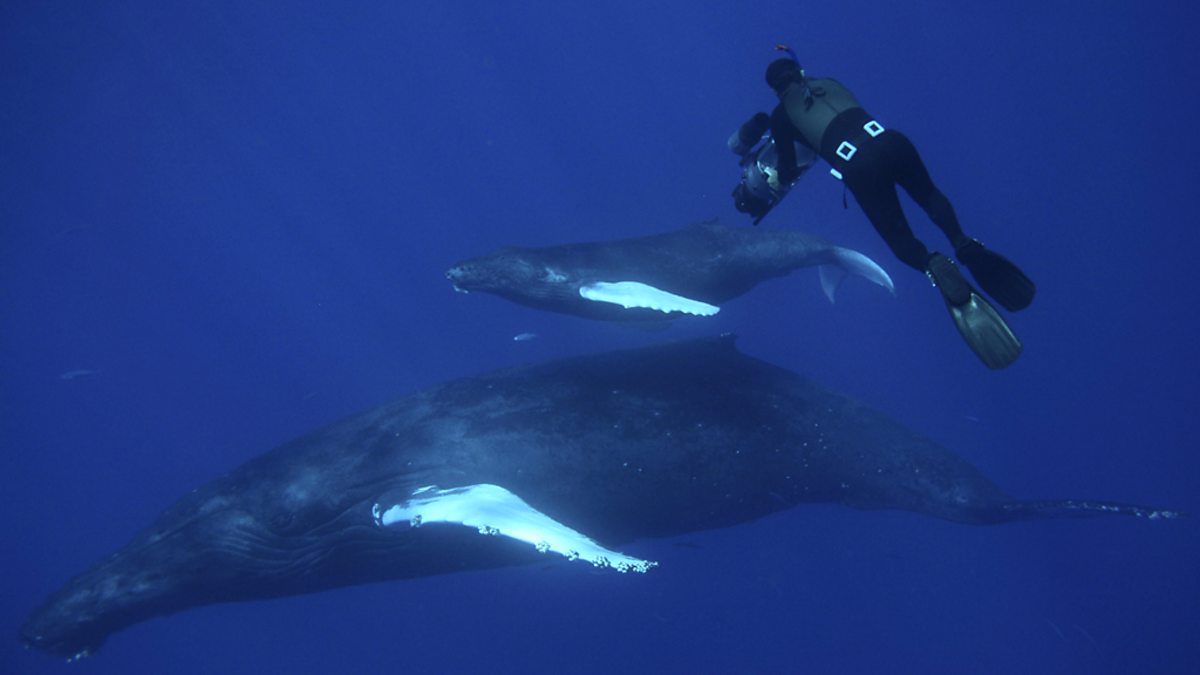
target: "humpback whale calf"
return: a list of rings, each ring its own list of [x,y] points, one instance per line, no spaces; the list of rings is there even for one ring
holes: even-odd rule
[[[51,595],[20,629],[25,644],[72,658],[94,652],[110,635],[138,622],[204,604],[275,597],[351,585],[556,559],[627,572],[644,572],[655,565],[628,552],[631,541],[736,525],[806,502],[834,502],[865,509],[903,509],[971,525],[1085,514],[1124,514],[1154,519],[1176,517],[1172,511],[1098,501],[1023,501],[1011,497],[959,456],[877,412],[784,369],[740,353],[729,335],[514,368],[434,386],[288,442],[186,495],[122,548]]]
[[[729,227],[710,221],[667,233],[635,238],[537,248],[507,248],[453,265],[445,274],[458,291],[485,291],[534,308],[609,321],[653,321],[685,315],[709,316],[718,312],[720,304],[742,295],[764,280],[783,276],[801,267],[818,266],[823,290],[831,302],[840,283],[848,273],[864,277],[894,293],[894,285],[887,273],[868,257],[856,251],[834,245],[821,238],[793,230]]]

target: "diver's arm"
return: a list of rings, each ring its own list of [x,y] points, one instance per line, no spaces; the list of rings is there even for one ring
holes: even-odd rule
[[[797,136],[784,108],[781,104],[772,111],[770,128],[775,147],[778,162],[776,168],[779,173],[781,183],[787,185],[799,175],[800,171],[797,165],[795,146]]]

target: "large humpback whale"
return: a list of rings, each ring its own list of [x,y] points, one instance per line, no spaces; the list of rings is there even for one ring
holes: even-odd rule
[[[783,276],[799,268],[818,266],[823,290],[832,303],[837,287],[848,273],[859,275],[894,292],[893,282],[883,269],[863,254],[798,231],[724,226],[712,221],[657,235],[618,240],[572,244],[540,248],[507,248],[453,265],[445,274],[458,290],[490,292],[526,306],[596,319],[618,321],[651,321],[688,314],[707,316],[717,313],[720,304],[742,295],[764,280]]]
[[[969,524],[1085,514],[1124,514],[1156,519],[1176,516],[1171,511],[1094,501],[1023,501],[1012,498],[957,455],[878,413],[795,374],[738,352],[730,336],[570,359],[449,382],[357,415],[280,446],[183,497],[122,549],[67,583],[30,616],[20,633],[28,645],[73,658],[94,651],[108,636],[134,623],[203,604],[281,596],[388,579],[409,578],[558,558],[624,571],[645,571],[654,564],[617,550],[638,538],[661,537],[738,524],[805,502],[835,502],[866,509],[902,509]]]

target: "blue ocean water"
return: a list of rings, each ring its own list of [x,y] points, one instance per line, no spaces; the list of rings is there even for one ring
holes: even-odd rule
[[[343,416],[434,383],[518,363],[729,331],[743,350],[857,397],[962,454],[1017,497],[1113,499],[1200,513],[1193,264],[1199,242],[1194,203],[1195,9],[1114,2],[1086,8],[1070,3],[686,3],[287,3],[5,3],[0,9],[0,421],[3,564],[0,591],[0,672],[63,673],[60,660],[20,649],[17,627],[49,592],[116,549],[179,496],[279,443]],[[745,526],[625,547],[662,565],[645,577],[596,573],[567,564],[396,582],[271,601],[205,607],[130,627],[74,670],[91,673],[689,672],[1191,673],[1200,670],[1200,545],[1196,522],[1107,518],[968,527],[907,513],[803,506]],[[713,317],[654,334],[537,312],[482,295],[456,295],[441,274],[451,262],[505,245],[544,245],[659,232],[715,216],[748,226],[728,197],[739,172],[724,140],[746,117],[775,103],[761,76],[778,41],[793,45],[809,73],[843,80],[878,118],[912,138],[969,232],[1018,261],[1040,285],[1034,306],[1011,318],[1027,349],[1012,369],[989,373],[962,344],[925,278],[902,267],[822,167],[810,173],[764,224],[808,230],[870,254],[894,275],[897,297],[853,281],[830,306],[810,270],[762,286]],[[945,246],[930,223],[911,207],[913,225],[929,244]]]

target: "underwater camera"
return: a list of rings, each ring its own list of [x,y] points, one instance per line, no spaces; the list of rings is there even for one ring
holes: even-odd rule
[[[736,209],[753,217],[756,226],[774,206],[783,198],[794,183],[816,159],[815,154],[801,147],[798,152],[798,170],[796,178],[785,184],[780,181],[777,168],[778,156],[774,140],[769,131],[770,117],[765,113],[759,112],[740,126],[730,137],[727,142],[729,149],[740,157],[739,164],[742,168],[742,178],[732,193]]]

